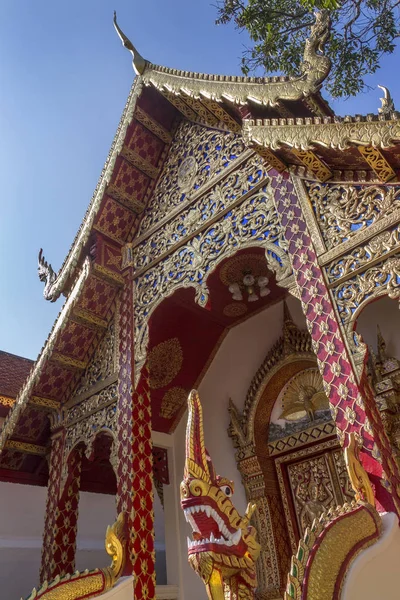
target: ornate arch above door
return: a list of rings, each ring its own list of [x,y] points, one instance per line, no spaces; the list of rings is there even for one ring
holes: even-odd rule
[[[258,582],[257,599],[262,600],[278,598],[285,586],[291,555],[296,547],[301,527],[297,525],[297,517],[289,479],[292,470],[298,472],[291,462],[300,463],[310,459],[308,455],[318,454],[318,464],[325,461],[324,453],[331,449],[339,450],[339,445],[335,433],[335,426],[329,414],[322,414],[321,408],[328,408],[328,399],[322,407],[321,400],[324,393],[315,355],[312,350],[311,338],[306,330],[300,330],[293,321],[285,302],[282,336],[268,353],[255,375],[248,391],[242,415],[231,401],[229,409],[231,419],[228,432],[236,449],[236,459],[246,492],[248,501],[256,502],[258,509],[253,517],[254,525],[258,531],[262,550],[258,563]],[[271,436],[271,412],[278,401],[282,401],[283,411],[279,417],[284,417],[287,425]],[[306,450],[306,458],[302,459],[302,452]]]

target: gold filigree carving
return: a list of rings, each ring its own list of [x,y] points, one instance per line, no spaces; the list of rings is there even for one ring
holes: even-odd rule
[[[180,211],[150,235],[136,244],[133,251],[133,263],[137,273],[150,266],[156,261],[170,253],[183,242],[187,241],[198,231],[204,230],[220,215],[255,193],[262,185],[266,185],[269,181],[266,170],[263,166],[261,158],[253,155],[230,172],[228,166],[225,175],[209,189],[204,190],[204,194],[194,193],[190,204],[181,207]]]
[[[313,152],[309,150],[292,149],[292,153],[300,159],[310,172],[314,174],[316,178],[322,182],[326,181],[332,177],[332,173],[328,166]]]
[[[387,182],[397,176],[395,172],[389,163],[385,158],[382,153],[379,149],[372,146],[358,146],[358,150],[365,160],[374,171],[380,180],[384,182]]]
[[[11,407],[14,405],[15,401],[15,399],[13,398],[7,397],[9,396],[0,395],[0,403],[2,406]]]
[[[211,130],[189,122],[183,122],[178,127],[164,164],[163,170],[157,183],[152,197],[140,224],[139,235],[143,234],[169,213],[174,208],[182,204],[182,191],[178,184],[179,171],[182,161],[191,156],[197,167],[197,174],[190,189],[192,193],[216,175],[226,169],[245,149],[243,142],[240,137],[235,134]]]
[[[77,307],[74,310],[71,318],[76,322],[81,323],[90,328],[98,330],[103,330],[107,329],[107,321],[87,310]]]
[[[87,368],[75,390],[73,398],[78,399],[80,395],[83,395],[100,382],[107,379],[117,372],[117,344],[115,332],[115,321],[113,318],[102,340],[96,350]]]
[[[151,350],[148,355],[147,364],[149,375],[149,385],[151,389],[157,389],[165,387],[172,382],[181,369],[183,361],[183,354],[181,345],[178,338],[172,338],[160,343]]]
[[[249,272],[256,278],[262,276],[266,276],[269,274],[267,262],[264,256],[257,254],[244,254],[242,255],[234,256],[223,264],[220,270],[219,277],[221,282],[226,286],[228,286],[242,280],[244,273]]]
[[[172,141],[172,134],[159,123],[145,112],[141,107],[137,106],[134,113],[134,118],[165,143],[168,144]]]
[[[241,133],[241,125],[225,110],[221,104],[201,94],[201,100],[203,104],[207,107],[207,109],[217,117],[220,123],[222,123],[226,128],[235,133]]]
[[[223,314],[228,317],[232,318],[239,317],[243,315],[247,312],[248,308],[246,304],[241,302],[234,302],[225,306],[223,310]]]
[[[123,145],[120,155],[128,162],[133,166],[141,171],[146,175],[152,179],[156,179],[159,173],[159,169],[150,162],[146,160],[135,151]]]
[[[287,165],[275,154],[268,148],[257,144],[249,144],[250,147],[257,152],[257,154],[261,156],[266,162],[269,166],[275,169],[279,172],[283,172],[287,169]]]
[[[160,414],[163,418],[167,419],[171,419],[179,410],[185,403],[188,396],[188,392],[184,389],[180,387],[173,387],[165,393],[161,403]]]
[[[366,304],[383,295],[387,295],[391,298],[400,298],[400,257],[393,256],[356,275],[350,279],[332,288],[332,293],[341,321],[349,335],[352,331],[355,322],[362,309]]]
[[[379,537],[381,529],[381,520],[379,514],[372,506],[359,504],[352,502],[325,512],[306,530],[291,561],[291,566],[288,576],[285,600],[326,600],[339,597],[343,581],[349,566],[360,550],[366,548],[376,542]],[[303,585],[307,580],[307,586]]]
[[[354,432],[349,433],[349,443],[344,452],[345,462],[351,484],[356,496],[355,495],[357,501],[363,501],[367,502],[373,506],[375,506],[375,499],[374,494],[368,475],[365,470],[360,461],[359,454],[359,447]]]
[[[57,363],[63,367],[74,370],[83,370],[86,368],[87,364],[85,361],[79,360],[69,356],[63,354],[59,352],[54,351],[51,356],[51,361]]]
[[[251,196],[222,216],[209,227],[166,257],[137,280],[135,302],[135,359],[136,363],[135,382],[139,378],[141,369],[146,359],[148,339],[148,320],[156,307],[177,289],[184,287],[194,287],[196,291],[196,301],[203,306],[207,303],[208,295],[205,274],[209,274],[224,259],[240,249],[255,246],[264,248],[268,266],[275,274],[278,282],[291,275],[291,267],[286,250],[287,244],[283,235],[273,199],[270,190],[266,189]]]
[[[127,194],[121,191],[117,186],[113,184],[109,184],[106,191],[109,196],[138,215],[140,215],[143,211],[145,206],[144,203],[136,199],[135,195],[131,194]],[[116,236],[112,236],[109,231],[107,233],[108,237],[111,237],[121,245],[124,241]],[[96,224],[92,227],[101,231],[101,229]]]
[[[318,183],[309,183],[305,182],[306,188],[317,218],[318,223],[325,243],[328,250],[332,249],[351,238],[357,236],[377,222],[393,213],[400,208],[400,187],[392,185],[385,186],[375,185],[360,186],[341,184],[334,184],[322,185]]]
[[[8,440],[5,445],[5,449],[11,449],[27,454],[31,454],[41,456],[45,456],[47,453],[47,447],[43,446],[12,440]]]
[[[385,231],[380,233],[371,239],[364,245],[358,246],[349,254],[342,256],[326,265],[325,271],[330,285],[335,285],[354,276],[355,272],[373,265],[374,261],[381,260],[384,255],[388,256],[397,252],[400,245],[400,226],[398,226],[390,231]]]
[[[394,142],[400,141],[400,113],[395,113],[394,118],[389,120],[376,117],[360,117],[341,119],[337,117],[282,119],[277,120],[273,124],[272,120],[265,120],[261,122],[255,122],[250,120],[244,121],[243,134],[246,145],[250,146],[254,143],[269,148],[273,151],[286,147],[307,151],[319,146],[323,148],[329,148],[343,150],[349,146],[370,145],[379,148],[390,148]]]

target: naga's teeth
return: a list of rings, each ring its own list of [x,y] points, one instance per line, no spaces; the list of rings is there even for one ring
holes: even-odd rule
[[[211,543],[214,543],[215,541],[215,539],[213,533],[211,533],[210,540]]]
[[[208,505],[206,505],[205,508],[205,510],[207,517],[210,517],[211,513],[211,507]]]
[[[231,540],[234,545],[237,545],[239,542],[241,538],[241,529],[239,529],[231,536]]]
[[[192,542],[188,536],[187,539],[187,544],[189,549],[191,548],[192,544]]]

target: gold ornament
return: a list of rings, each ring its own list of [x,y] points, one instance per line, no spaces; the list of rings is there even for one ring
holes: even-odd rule
[[[149,385],[151,389],[157,389],[165,387],[172,382],[181,369],[183,361],[183,355],[181,345],[178,338],[172,338],[160,343],[151,350],[148,355],[147,364],[149,372]]]
[[[282,403],[283,411],[278,419],[284,419],[288,421],[296,421],[307,416],[310,421],[314,420],[316,411],[329,409],[329,401],[323,389],[323,381],[319,370],[315,368],[303,371],[295,376],[289,381],[284,390]]]
[[[160,415],[164,418],[171,419],[175,414],[184,404],[187,398],[188,394],[186,390],[180,387],[173,387],[166,392],[162,400],[160,411]]]
[[[228,317],[235,318],[243,315],[247,312],[248,308],[246,304],[241,302],[234,302],[225,306],[223,310],[223,314]]]

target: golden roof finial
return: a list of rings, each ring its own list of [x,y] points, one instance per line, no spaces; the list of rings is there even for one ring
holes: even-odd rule
[[[122,44],[132,55],[132,64],[135,72],[139,75],[143,73],[146,67],[147,61],[144,59],[131,42],[125,35],[120,28],[117,22],[116,10],[114,12],[114,16],[113,20],[114,26],[118,35],[121,40]]]
[[[384,115],[391,115],[391,113],[395,111],[395,108],[393,100],[391,96],[390,92],[387,87],[379,85],[377,87],[384,91],[384,97],[380,98],[382,106],[378,109],[378,113]]]

